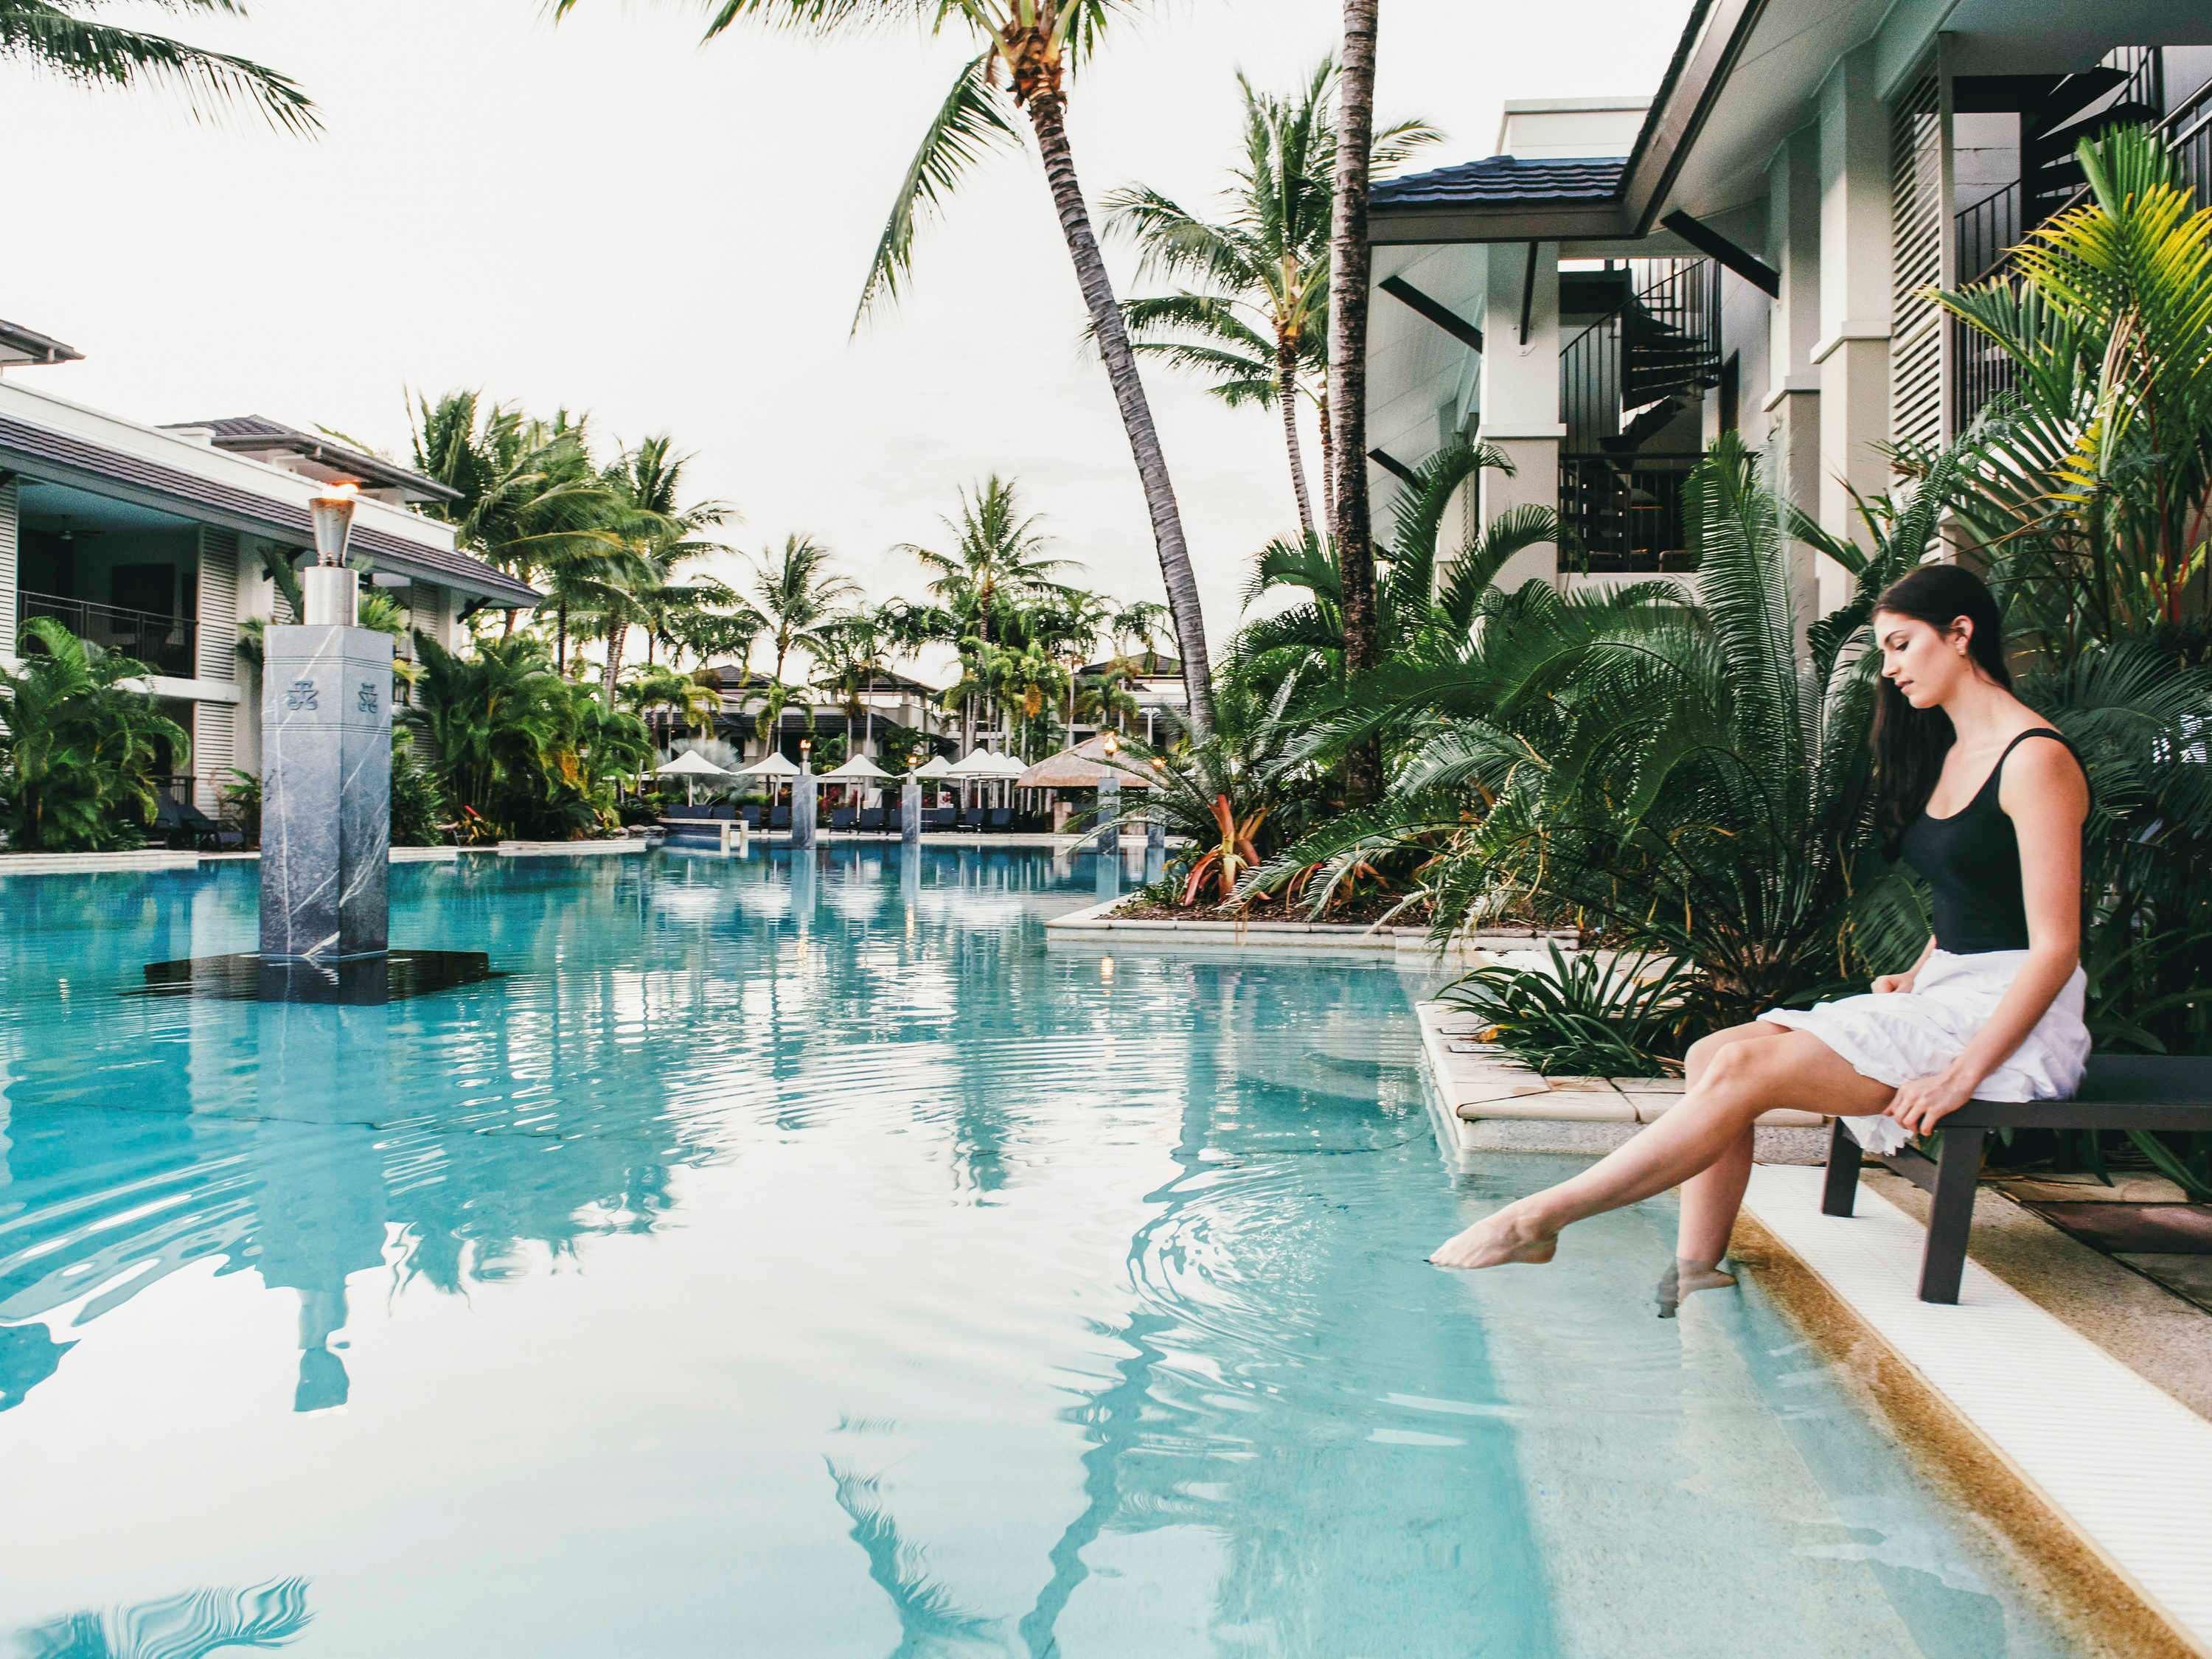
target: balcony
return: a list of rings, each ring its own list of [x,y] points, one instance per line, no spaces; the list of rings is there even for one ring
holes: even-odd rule
[[[26,591],[18,594],[17,629],[34,617],[52,617],[80,639],[144,662],[158,675],[191,678],[197,668],[197,631],[193,620],[94,603],[58,595]]]

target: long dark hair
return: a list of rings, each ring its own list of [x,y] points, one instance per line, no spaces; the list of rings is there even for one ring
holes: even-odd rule
[[[1956,733],[1949,716],[1942,709],[1916,710],[1893,682],[1884,679],[1879,689],[1872,734],[1878,831],[1893,857],[1905,829],[1924,810]],[[1977,666],[1998,685],[2009,690],[2012,678],[2003,653],[2002,617],[1990,589],[1978,576],[1954,563],[1923,564],[1890,586],[1877,600],[1874,610],[1919,620],[1948,635],[1960,617],[1972,623],[1968,653]]]

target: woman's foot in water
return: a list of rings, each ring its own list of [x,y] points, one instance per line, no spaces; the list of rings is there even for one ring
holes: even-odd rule
[[[1433,1264],[1453,1268],[1478,1269],[1510,1263],[1543,1264],[1551,1261],[1556,1251],[1556,1234],[1543,1231],[1521,1214],[1517,1206],[1510,1206],[1457,1234],[1428,1258]]]
[[[1674,1318],[1681,1298],[1698,1291],[1729,1287],[1738,1282],[1733,1273],[1722,1270],[1718,1263],[1678,1258],[1662,1277],[1656,1296],[1661,1318]]]

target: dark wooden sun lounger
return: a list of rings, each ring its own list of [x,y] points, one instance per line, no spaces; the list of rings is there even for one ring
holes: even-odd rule
[[[836,808],[831,811],[830,827],[830,832],[851,831],[854,827],[855,815],[853,808]]]
[[[778,805],[771,809],[769,825],[770,830],[788,830],[791,826],[791,810],[788,806]]]
[[[988,818],[988,829],[994,833],[1009,831],[1014,817],[1011,809],[1000,807],[990,809]]]
[[[858,829],[864,833],[882,833],[885,828],[885,809],[879,807],[862,808],[859,813]]]
[[[1966,1255],[1977,1180],[1988,1134],[2006,1127],[2098,1130],[2212,1131],[2212,1056],[2092,1056],[2080,1091],[2070,1100],[2025,1103],[1971,1101],[1940,1121],[1940,1146],[1934,1158],[1911,1146],[1878,1161],[1930,1194],[1932,1203],[1919,1286],[1920,1300],[1955,1304]],[[1850,1216],[1865,1152],[1838,1118],[1832,1127],[1822,1203],[1824,1214]]]

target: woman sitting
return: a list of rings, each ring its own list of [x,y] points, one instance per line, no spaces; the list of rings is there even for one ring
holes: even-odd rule
[[[1911,969],[1874,980],[1871,992],[1799,1011],[1769,1010],[1753,1022],[1707,1035],[1689,1048],[1681,1103],[1580,1176],[1509,1205],[1445,1243],[1430,1260],[1464,1269],[1551,1260],[1559,1231],[1571,1222],[1682,1187],[1676,1270],[1681,1290],[1733,1282],[1719,1270],[1753,1164],[1754,1120],[1778,1107],[1843,1115],[1859,1139],[1882,1152],[1932,1128],[1969,1098],[2014,1101],[2069,1097],[2079,1085],[2089,1051],[2080,947],[2081,833],[2090,799],[2086,778],[2067,740],[2011,693],[1996,605],[1982,580],[1953,564],[1926,564],[1883,593],[1872,618],[1883,668],[1873,738],[1880,826],[1887,842],[1929,884],[1934,933]]]

